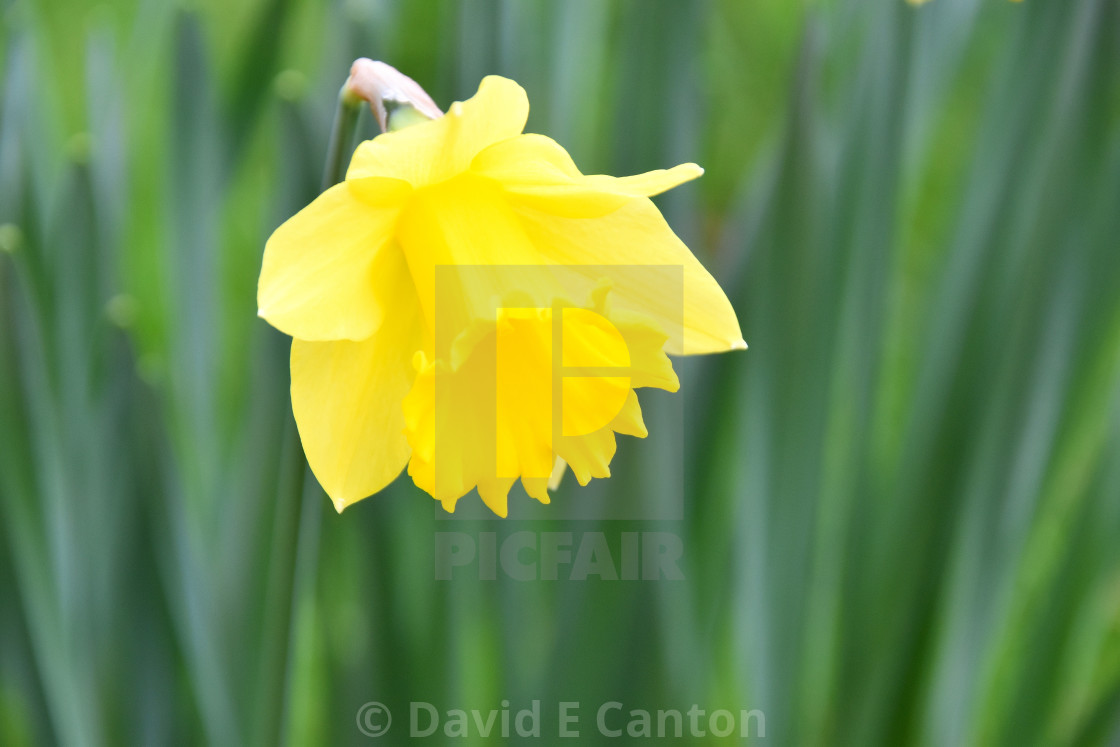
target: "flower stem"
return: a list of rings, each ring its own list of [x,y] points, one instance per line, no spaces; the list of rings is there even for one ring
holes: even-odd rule
[[[346,168],[353,151],[353,143],[359,115],[364,101],[347,85],[343,85],[338,97],[338,103],[331,132],[322,183],[323,191],[342,181],[345,175]]]
[[[276,640],[270,639],[265,655],[266,680],[272,688],[265,702],[276,707],[259,719],[260,743],[287,743],[292,728],[294,685],[298,678],[298,646],[301,625],[308,624],[299,611],[307,607],[300,602],[314,597],[323,496],[310,478],[302,443],[294,418],[286,423],[281,461],[284,472],[280,481],[283,503],[278,509],[282,540],[278,542],[277,553],[289,564],[280,571],[287,581],[270,605]],[[346,85],[339,93],[320,190],[325,191],[344,179],[347,165],[352,154],[358,118],[364,101]]]

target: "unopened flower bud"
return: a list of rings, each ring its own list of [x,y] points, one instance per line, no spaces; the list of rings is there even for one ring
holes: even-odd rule
[[[443,113],[421,86],[413,80],[386,63],[359,57],[353,64],[343,92],[368,102],[383,132],[413,123],[417,118],[430,119],[441,117]]]

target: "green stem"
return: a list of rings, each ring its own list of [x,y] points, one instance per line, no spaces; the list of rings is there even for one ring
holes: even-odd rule
[[[289,419],[284,437],[286,446],[282,459],[284,472],[281,478],[281,490],[286,501],[279,509],[283,525],[277,536],[283,538],[281,548],[277,548],[277,556],[294,544],[294,555],[283,554],[291,564],[279,572],[286,577],[283,600],[277,600],[279,608],[273,610],[286,646],[278,657],[278,672],[283,671],[271,700],[280,704],[271,721],[260,722],[257,732],[263,736],[261,743],[287,743],[293,740],[294,715],[293,700],[298,694],[294,684],[298,681],[300,628],[308,623],[301,611],[310,607],[302,601],[314,599],[324,495],[310,476],[301,440],[294,419]],[[366,102],[344,85],[339,94],[322,181],[322,192],[343,181],[352,152],[359,115]],[[394,130],[428,120],[410,104],[392,106],[389,129]]]
[[[269,702],[279,703],[277,709],[259,721],[257,733],[261,735],[260,743],[269,744],[289,741],[293,715],[292,706],[294,673],[297,666],[301,600],[314,594],[323,494],[310,478],[302,444],[294,419],[288,419],[285,430],[280,489],[285,501],[278,509],[282,526],[277,536],[283,538],[276,552],[289,562],[280,573],[286,577],[281,598],[276,599],[271,607],[277,624],[279,650],[270,649],[267,665],[278,679],[265,678],[275,688]],[[358,118],[364,103],[344,86],[339,95],[320,190],[325,191],[343,180],[353,149]]]
[[[346,85],[339,92],[338,103],[330,137],[322,184],[322,192],[343,181],[348,162],[353,151],[353,143],[359,115],[364,101],[353,94]]]

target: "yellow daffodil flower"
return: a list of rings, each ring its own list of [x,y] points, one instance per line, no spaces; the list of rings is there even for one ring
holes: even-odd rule
[[[542,135],[522,134],[529,108],[525,91],[512,81],[491,75],[468,102],[454,103],[446,115],[377,137],[358,146],[343,183],[334,186],[277,229],[266,245],[258,291],[259,315],[291,337],[292,404],[309,465],[339,511],[387,486],[406,466],[415,483],[453,511],[457,500],[475,488],[494,513],[506,516],[508,489],[519,478],[530,495],[547,504],[549,480],[566,463],[581,483],[608,475],[617,433],[647,435],[634,389],[653,386],[675,392],[678,383],[666,354],[685,355],[745,348],[735,313],[717,283],[672,231],[649,198],[702,174],[694,163],[626,178],[583,175],[560,145]]]

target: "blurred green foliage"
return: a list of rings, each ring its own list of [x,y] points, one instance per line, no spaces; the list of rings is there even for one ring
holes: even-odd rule
[[[0,580],[0,744],[369,744],[354,723],[363,702],[382,700],[397,714],[396,743],[411,699],[449,708],[494,708],[498,702],[621,701],[629,708],[758,708],[766,713],[766,741],[783,745],[1083,745],[1120,740],[1120,19],[1112,0],[938,0],[918,9],[895,0],[788,3],[777,0],[392,0],[198,2],[9,0],[0,5]],[[751,352],[679,363],[686,430],[669,441],[622,444],[611,481],[591,486],[604,501],[646,498],[665,485],[684,485],[684,520],[654,526],[684,537],[683,582],[432,580],[434,530],[511,531],[490,521],[434,523],[432,502],[406,481],[336,517],[288,440],[287,341],[255,317],[255,282],[264,241],[275,226],[316,196],[336,92],[355,56],[385,59],[420,81],[442,105],[471,95],[484,74],[505,74],[526,86],[533,106],[529,128],[562,141],[585,172],[634,173],[694,159],[708,175],[660,202],[673,225],[732,294]],[[550,531],[642,531],[646,523],[514,521],[512,526]],[[671,405],[651,399],[651,422]],[[587,713],[582,742],[596,742]]]

